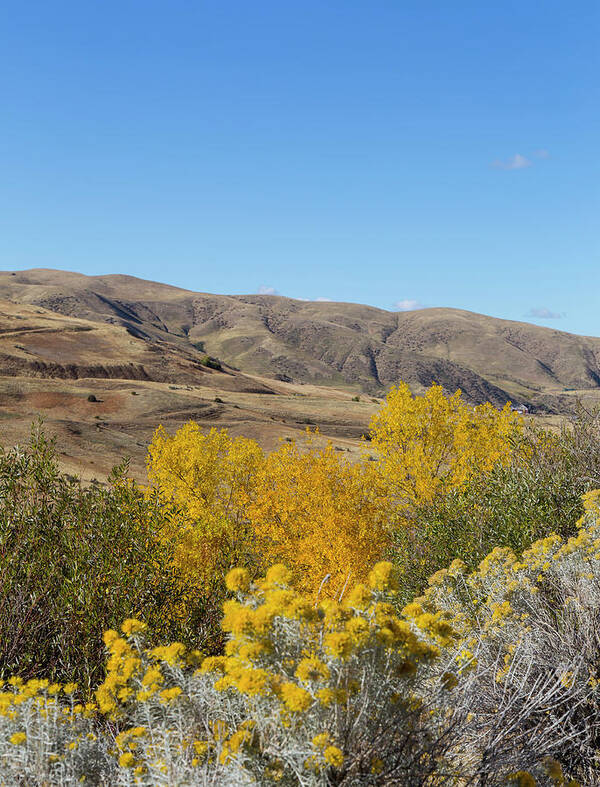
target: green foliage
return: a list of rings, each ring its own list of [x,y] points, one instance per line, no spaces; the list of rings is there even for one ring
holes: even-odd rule
[[[89,687],[97,682],[102,672],[103,653],[102,632],[132,614],[141,615],[149,624],[151,636],[211,640],[218,600],[185,589],[172,566],[172,547],[159,536],[177,511],[146,497],[126,476],[126,463],[114,469],[105,488],[96,483],[84,488],[79,480],[58,471],[53,442],[46,439],[39,427],[35,427],[29,446],[0,452],[0,676],[17,673],[27,677],[42,675],[52,679],[74,679]]]
[[[209,368],[216,370],[222,370],[222,364],[218,359],[208,355],[205,355],[200,361],[201,364]]]

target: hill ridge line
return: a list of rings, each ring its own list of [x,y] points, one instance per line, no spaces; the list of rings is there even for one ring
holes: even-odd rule
[[[155,375],[158,361],[164,376],[180,374],[184,362],[189,381],[205,374],[200,368],[208,354],[239,374],[352,389],[377,396],[402,379],[418,392],[438,381],[449,393],[460,387],[466,398],[477,404],[488,399],[499,406],[510,400],[541,411],[558,412],[574,401],[571,392],[600,390],[600,339],[451,307],[430,307],[401,313],[358,303],[305,301],[280,295],[204,293],[123,274],[88,275],[54,269],[36,268],[27,270],[0,272],[0,296],[21,305],[37,306],[63,316],[127,329],[145,368]],[[28,351],[41,353],[40,361],[51,361],[52,347],[32,347]],[[104,356],[101,363],[113,365],[116,359]]]

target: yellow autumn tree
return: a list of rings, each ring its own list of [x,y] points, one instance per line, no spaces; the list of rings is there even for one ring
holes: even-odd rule
[[[352,463],[338,455],[331,444],[319,450],[309,442],[306,451],[295,444],[284,444],[278,451],[271,453],[257,471],[252,493],[245,510],[267,562],[282,561],[290,567],[303,591],[332,597],[339,596],[347,582],[365,581],[371,566],[380,559],[386,547],[386,499],[382,493],[376,472],[369,462]]]
[[[174,505],[177,511],[165,536],[175,541],[175,563],[189,582],[206,583],[219,576],[233,565],[246,564],[249,558],[251,535],[244,511],[244,504],[248,499],[255,474],[264,462],[263,452],[254,440],[238,437],[233,439],[225,429],[219,430],[213,428],[205,434],[197,423],[190,422],[171,435],[161,426],[157,429],[149,448],[147,460],[147,472],[152,487],[161,499]]]
[[[473,407],[465,402],[459,389],[451,396],[446,396],[441,385],[433,385],[421,396],[413,396],[408,386],[403,382],[391,389],[382,408],[373,417],[370,424],[371,444],[378,456],[378,468],[398,506],[430,502],[438,493],[464,485],[475,474],[488,472],[498,463],[505,463],[509,461],[514,441],[522,430],[522,420],[512,411],[508,402],[502,411],[487,403]]]

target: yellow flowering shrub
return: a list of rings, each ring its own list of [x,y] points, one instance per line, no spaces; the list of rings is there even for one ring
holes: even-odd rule
[[[455,659],[466,679],[461,684],[461,696],[473,719],[465,728],[466,747],[480,757],[512,764],[516,783],[544,783],[539,756],[544,755],[544,768],[555,784],[567,784],[568,779],[562,776],[562,768],[584,780],[596,767],[596,732],[600,727],[597,708],[600,702],[598,648],[600,626],[600,489],[583,495],[584,516],[578,521],[579,534],[565,540],[555,534],[536,541],[520,557],[507,548],[495,548],[480,564],[477,570],[469,574],[463,564],[455,564],[431,578],[429,587],[412,608],[421,607],[425,614],[444,615],[458,637],[455,641]]]
[[[295,444],[285,444],[269,455],[257,471],[252,492],[246,508],[246,514],[259,541],[260,551],[268,561],[281,560],[291,568],[300,588],[309,595],[339,596],[345,586],[365,579],[371,566],[383,556],[387,543],[387,497],[380,484],[375,468],[368,462],[353,463],[339,456],[331,444],[320,450],[309,443],[305,451]]]
[[[517,707],[519,694],[510,690],[524,663],[521,651],[529,633],[521,591],[537,596],[518,573],[550,572],[553,562],[572,558],[574,545],[550,539],[534,545],[521,561],[504,549],[492,553],[473,576],[458,562],[436,576],[426,594],[398,611],[397,577],[390,563],[375,564],[364,583],[351,588],[339,601],[325,598],[314,604],[294,588],[289,571],[282,565],[273,566],[262,580],[251,581],[245,572],[231,571],[226,581],[234,596],[225,603],[223,626],[229,637],[223,656],[205,658],[200,664],[180,645],[146,649],[138,625],[128,624],[133,633],[125,639],[110,631],[105,637],[110,654],[105,683],[97,690],[100,704],[108,695],[113,704],[105,710],[124,730],[117,739],[117,767],[132,770],[141,785],[171,784],[195,779],[226,785],[285,783],[323,786],[349,779],[348,784],[381,784],[398,779],[422,785],[463,784],[485,772],[491,783],[508,784],[510,780],[532,778],[538,785],[577,784],[563,775],[578,768],[575,761],[562,762],[552,738],[553,724],[531,726],[533,737],[527,738],[527,720],[516,726],[519,744],[515,745],[515,719],[506,715]],[[541,702],[548,704],[548,690],[558,702],[581,697],[573,693],[580,677],[577,670],[563,668],[556,678],[540,684]],[[581,524],[580,546],[594,544],[596,525],[587,520]],[[500,651],[507,677],[490,674],[490,662]],[[506,599],[499,583],[516,575]],[[597,684],[590,680],[585,683],[591,693]],[[510,648],[498,650],[510,636]]]
[[[308,594],[337,597],[347,587],[366,580],[369,568],[386,554],[393,533],[406,524],[406,507],[430,501],[437,495],[465,484],[475,474],[485,473],[510,458],[512,442],[520,429],[518,418],[508,405],[500,412],[488,404],[472,408],[463,401],[459,392],[448,398],[440,386],[433,386],[422,396],[413,397],[405,383],[391,390],[386,402],[371,424],[372,444],[379,461],[370,463],[365,456],[357,463],[340,456],[331,444],[318,449],[308,433],[306,445],[284,443],[266,457],[254,441],[241,438],[232,439],[224,429],[204,432],[198,424],[189,423],[170,436],[161,426],[155,434],[148,453],[148,477],[159,498],[174,504],[181,512],[164,535],[176,545],[175,564],[187,579],[208,584],[234,563],[255,566],[282,560],[292,571],[301,589]]]
[[[444,758],[434,728],[443,721],[423,712],[421,693],[426,685],[430,698],[447,694],[433,667],[439,658],[441,635],[432,621],[427,631],[415,619],[397,615],[393,603],[395,578],[390,564],[380,563],[370,572],[371,590],[364,585],[352,589],[341,603],[326,598],[315,606],[298,593],[290,583],[290,574],[281,566],[274,566],[266,575],[226,603],[223,626],[230,634],[225,660],[207,659],[198,672],[214,681],[214,689],[230,702],[240,702],[256,723],[243,751],[227,755],[226,764],[264,774],[277,772],[282,780],[300,772],[306,774],[307,784],[329,784],[329,773],[341,780],[345,773],[356,773],[356,784],[370,783],[372,765],[362,761],[361,748],[365,739],[380,758],[382,774],[400,773],[408,756],[429,763],[433,757]],[[239,575],[232,571],[226,580],[230,587],[239,587]],[[351,721],[360,714],[364,723],[358,730]],[[378,723],[379,713],[389,721],[384,731]],[[208,744],[221,759],[218,740]],[[377,698],[377,711],[369,709],[369,702]],[[423,733],[407,734],[408,727]]]
[[[103,737],[104,767],[116,784],[131,777],[132,784],[161,785],[209,782],[225,785],[293,783],[300,772],[306,785],[327,785],[355,773],[357,785],[372,783],[374,760],[378,777],[395,776],[410,767],[417,776],[444,759],[449,742],[443,731],[448,723],[447,690],[436,669],[443,643],[449,634],[434,614],[425,626],[418,616],[400,614],[395,607],[395,578],[389,564],[381,563],[369,573],[371,588],[364,585],[351,589],[341,603],[325,598],[317,605],[293,587],[291,574],[282,564],[271,567],[264,578],[251,582],[244,571],[231,570],[226,583],[235,595],[224,604],[223,628],[229,636],[223,656],[210,656],[201,661],[179,643],[149,648],[145,644],[143,623],[131,618],[120,627],[124,636],[112,630],[104,634],[108,655],[105,680],[95,693],[99,709],[119,731],[112,744]],[[362,753],[366,744],[374,755],[365,761]],[[433,698],[447,711],[438,714]]]
[[[157,491],[160,499],[170,502],[178,508],[180,515],[173,518],[163,536],[176,544],[174,563],[183,576],[195,583],[210,584],[216,576],[236,563],[247,561],[250,541],[250,535],[243,505],[254,482],[254,476],[264,460],[263,452],[255,441],[241,437],[231,438],[226,430],[212,429],[205,434],[197,423],[189,422],[171,436],[162,426],[157,429],[148,450],[147,469],[151,487]]]
[[[499,462],[505,462],[510,458],[512,441],[521,428],[521,421],[508,404],[500,411],[488,403],[471,408],[463,399],[459,390],[452,396],[446,396],[441,385],[433,385],[421,396],[413,396],[406,383],[401,383],[389,392],[384,405],[371,421],[371,445],[378,452],[380,469],[396,499],[405,504],[423,503],[432,499],[439,491],[462,485],[473,475],[489,471]]]
[[[0,690],[0,783],[37,785],[94,783],[166,787],[174,784],[265,785],[277,783],[324,787],[334,784],[369,785],[392,783],[461,786],[483,777],[491,784],[578,785],[567,773],[590,774],[598,696],[593,628],[600,597],[595,590],[600,573],[600,525],[596,510],[598,496],[588,496],[579,535],[567,543],[553,538],[537,543],[520,559],[505,550],[494,551],[472,575],[459,562],[434,577],[425,595],[399,610],[396,574],[385,561],[374,566],[365,583],[350,589],[339,601],[325,598],[316,604],[295,589],[285,566],[273,566],[262,580],[250,581],[244,572],[231,571],[226,583],[235,595],[225,603],[223,625],[228,637],[224,655],[203,658],[178,643],[148,648],[143,623],[133,618],[103,635],[108,653],[105,682],[96,691],[97,704],[79,702],[77,685],[13,678]],[[572,593],[561,611],[560,625],[553,630],[548,617],[561,585]]]
[[[404,600],[408,600],[421,591],[429,575],[448,564],[455,557],[464,557],[475,553],[480,559],[497,540],[493,533],[482,535],[477,515],[478,498],[475,490],[488,479],[513,465],[516,456],[523,453],[523,425],[519,416],[511,411],[509,403],[501,411],[488,403],[473,407],[463,400],[460,390],[449,397],[440,385],[433,385],[421,395],[413,395],[406,384],[402,383],[390,390],[384,404],[371,420],[369,450],[379,477],[379,483],[387,498],[387,522],[389,534],[389,549],[387,554],[402,571]]]
[[[108,760],[109,739],[98,735],[96,727],[97,706],[93,703],[83,704],[77,700],[75,684],[52,684],[46,679],[32,679],[25,681],[19,678],[12,678],[5,684],[0,686],[0,784],[12,785],[74,785],[86,779],[93,783],[109,773]]]

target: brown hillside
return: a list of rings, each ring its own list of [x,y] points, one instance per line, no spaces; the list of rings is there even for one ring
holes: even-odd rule
[[[0,273],[0,296],[19,304],[30,304],[90,323],[108,323],[125,330],[130,338],[144,343],[140,362],[152,380],[191,380],[204,373],[197,365],[206,352],[247,374],[349,388],[376,394],[403,378],[417,390],[437,381],[453,392],[459,386],[467,398],[477,403],[488,399],[500,405],[508,399],[526,403],[539,410],[560,411],[569,408],[573,391],[591,393],[600,390],[600,339],[574,335],[525,323],[502,320],[459,310],[435,308],[399,314],[357,304],[302,302],[278,296],[226,296],[203,294],[121,275],[94,276],[40,269],[14,273]],[[104,350],[81,351],[81,359],[104,356],[109,361]],[[147,355],[155,354],[156,363],[151,363]]]

